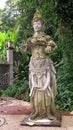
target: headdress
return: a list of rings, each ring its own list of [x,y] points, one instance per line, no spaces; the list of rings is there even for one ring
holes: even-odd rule
[[[32,24],[33,23],[39,20],[43,23],[44,23],[44,21],[39,10],[37,8],[36,11],[32,20]]]

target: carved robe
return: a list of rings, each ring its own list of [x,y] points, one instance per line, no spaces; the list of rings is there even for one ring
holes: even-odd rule
[[[43,46],[36,45],[36,46],[32,48],[32,56],[30,60],[29,67],[29,78],[30,94],[30,98],[33,109],[32,115],[31,118],[33,119],[40,118],[44,118],[53,119],[55,112],[54,100],[56,93],[56,86],[55,69],[53,65],[53,62],[47,57],[49,56],[46,56],[44,51],[45,47]]]

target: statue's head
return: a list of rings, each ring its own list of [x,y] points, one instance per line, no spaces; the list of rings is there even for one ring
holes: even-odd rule
[[[39,10],[37,9],[35,13],[33,18],[32,23],[34,30],[35,31],[37,31],[38,32],[43,30],[44,21]]]

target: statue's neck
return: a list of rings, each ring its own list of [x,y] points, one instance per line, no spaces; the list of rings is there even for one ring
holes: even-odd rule
[[[35,32],[33,36],[34,37],[39,37],[45,34],[43,33],[45,32],[40,31],[42,32]]]

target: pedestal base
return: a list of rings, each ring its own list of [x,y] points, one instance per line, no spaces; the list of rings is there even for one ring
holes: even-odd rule
[[[24,125],[31,126],[53,126],[56,127],[54,126],[59,127],[61,126],[61,120],[62,120],[60,115],[57,119],[52,120],[46,119],[48,118],[42,119],[31,120],[30,116],[26,118],[22,121],[21,125],[26,126]]]

